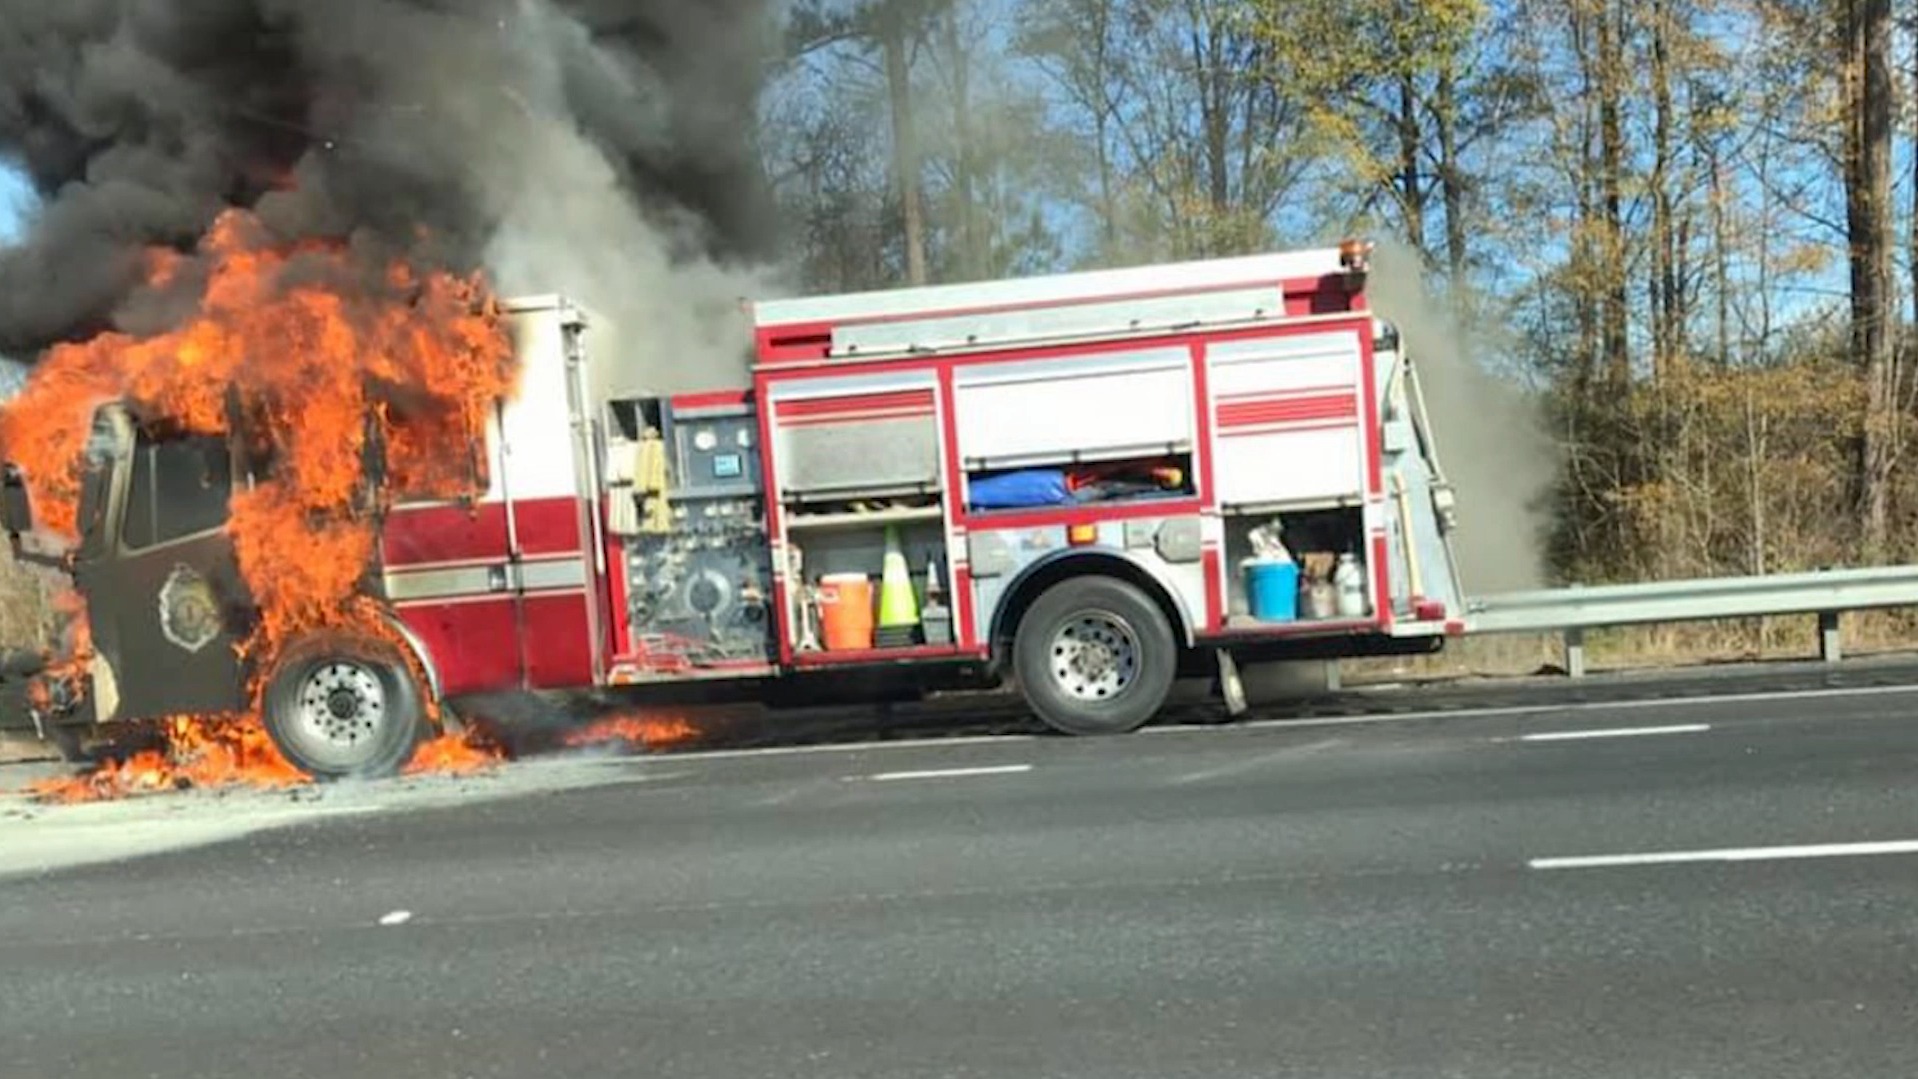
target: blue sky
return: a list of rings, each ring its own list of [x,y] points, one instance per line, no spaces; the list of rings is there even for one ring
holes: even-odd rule
[[[16,170],[0,161],[0,245],[16,240],[23,225],[23,218],[31,200],[31,196],[24,179]]]

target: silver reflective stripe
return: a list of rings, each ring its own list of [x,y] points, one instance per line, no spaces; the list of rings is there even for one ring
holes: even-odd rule
[[[387,598],[394,602],[401,602],[504,591],[504,563],[491,566],[465,566],[411,570],[390,570],[383,575]]]
[[[584,557],[571,557],[560,560],[533,561],[522,563],[519,568],[519,585],[522,590],[535,591],[584,588],[588,580]]]
[[[513,591],[546,591],[584,588],[588,578],[584,557],[575,555],[514,565],[504,562],[490,564],[389,569],[382,578],[388,600],[397,603],[509,593]]]

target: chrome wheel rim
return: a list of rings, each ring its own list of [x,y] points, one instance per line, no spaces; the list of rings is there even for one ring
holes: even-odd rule
[[[1125,619],[1106,611],[1085,611],[1073,615],[1055,632],[1048,651],[1048,667],[1056,685],[1066,696],[1078,701],[1093,702],[1114,699],[1123,693],[1138,679],[1141,651],[1137,635]]]
[[[383,681],[374,669],[356,661],[330,660],[317,665],[300,683],[296,703],[294,732],[308,754],[330,763],[350,763],[363,756],[368,747],[375,743],[386,720],[387,696]]]

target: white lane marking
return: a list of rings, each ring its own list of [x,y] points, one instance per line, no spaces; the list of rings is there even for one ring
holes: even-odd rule
[[[1643,699],[1608,702],[1603,701],[1413,712],[1368,716],[1258,720],[1235,725],[1242,728],[1298,728],[1404,722],[1444,718],[1484,718],[1544,714],[1674,707],[1811,699],[1918,694],[1918,685],[1856,687],[1771,693],[1755,693]],[[1192,727],[1174,727],[1167,730],[1197,730],[1206,728]]]
[[[411,919],[412,913],[406,910],[395,910],[379,918],[379,925],[388,927],[402,925]]]
[[[727,750],[690,751],[618,758],[625,761],[643,760],[656,761],[668,756],[675,759],[694,760],[788,756],[827,753],[861,752],[870,750],[924,748],[981,744],[1002,744],[1036,740],[1034,734],[960,736],[947,738],[933,737],[910,739],[787,746],[774,746]]]
[[[873,774],[867,778],[874,781],[888,781],[1010,774],[1029,772],[1033,766],[1028,763],[1023,764],[891,772]]]
[[[1696,723],[1646,727],[1556,731],[1532,733],[1520,736],[1519,741],[1538,742],[1663,735],[1706,732],[1712,729],[1710,724]]]
[[[1231,777],[1282,761],[1290,761],[1304,755],[1347,744],[1348,740],[1340,737],[1330,737],[1268,753],[1242,757],[1217,766],[1177,775],[1166,781],[1168,785],[1179,786]]]
[[[1183,724],[1144,727],[1141,734],[1202,734],[1221,730],[1357,726],[1448,718],[1464,719],[1543,714],[1566,714],[1600,710],[1625,710],[1763,701],[1870,696],[1894,694],[1918,695],[1918,684],[1654,699],[1439,710],[1360,716],[1257,720],[1239,723]],[[926,738],[680,752],[607,758],[612,763],[630,764],[640,760],[653,765],[666,756],[685,761],[791,756],[990,744],[1006,744],[1035,741],[1042,735],[1010,734]]]
[[[1787,846],[1757,847],[1538,858],[1528,860],[1529,868],[1542,870],[1710,862],[1735,862],[1918,853],[1918,840],[1900,840]]]

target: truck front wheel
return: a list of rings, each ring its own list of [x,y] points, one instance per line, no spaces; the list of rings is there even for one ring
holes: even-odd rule
[[[263,712],[267,733],[290,763],[318,779],[387,776],[401,770],[416,749],[426,726],[423,696],[407,665],[389,645],[355,638],[328,636],[296,644],[279,662],[263,696]]]
[[[1065,733],[1082,735],[1126,733],[1142,726],[1160,710],[1173,684],[1177,665],[1176,644],[1169,621],[1160,607],[1134,585],[1102,575],[1067,578],[1045,591],[1021,617],[1013,642],[1014,672],[1026,701],[1045,723]]]

